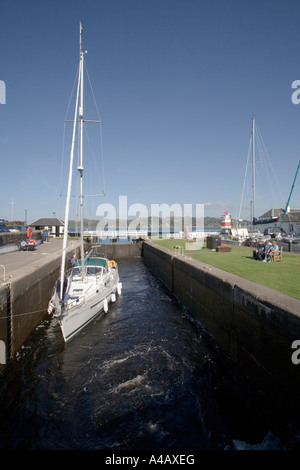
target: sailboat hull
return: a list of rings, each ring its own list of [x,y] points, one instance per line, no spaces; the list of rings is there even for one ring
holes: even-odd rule
[[[103,294],[98,296],[95,296],[87,302],[78,306],[71,310],[67,313],[62,315],[59,321],[60,326],[64,340],[67,342],[77,334],[84,328],[96,317],[101,314],[106,313],[108,306],[111,302],[115,291],[118,289],[116,284],[110,293],[110,290],[103,298]]]
[[[82,278],[81,269],[81,261],[73,267],[71,274],[67,279],[63,301],[60,301],[58,295],[60,283],[56,285],[54,292],[50,301],[48,311],[50,315],[52,312],[59,322],[64,340],[68,341],[72,338],[100,313],[106,313],[110,303],[116,301],[116,294],[121,295],[122,285],[119,279],[118,268],[116,263],[103,258],[96,257],[87,259],[87,268],[86,275]]]

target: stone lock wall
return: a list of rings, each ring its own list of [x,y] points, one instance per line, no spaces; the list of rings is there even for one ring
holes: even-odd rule
[[[293,412],[299,412],[298,395],[300,384],[300,365],[295,365],[291,359],[293,351],[291,347],[294,340],[300,339],[300,301],[239,277],[181,255],[176,255],[169,250],[155,245],[150,241],[145,241],[143,247],[143,256],[146,264],[175,296],[188,308],[190,313],[211,335],[225,354],[229,356],[243,373],[258,383],[266,392],[284,406],[283,402]]]
[[[53,254],[41,265],[35,270],[31,267],[29,271],[25,269],[18,275],[13,277],[9,282],[3,283],[0,288],[0,371],[4,368],[7,362],[22,346],[31,333],[41,322],[47,314],[48,303],[52,293],[55,283],[59,276],[61,258],[60,254]],[[67,252],[67,259],[72,257],[74,247]],[[5,350],[5,359],[3,356],[3,347]]]

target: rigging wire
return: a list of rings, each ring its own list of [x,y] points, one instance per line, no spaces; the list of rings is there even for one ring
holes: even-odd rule
[[[257,142],[261,149],[261,153],[263,157],[263,163],[264,163],[269,178],[270,186],[273,192],[274,200],[276,200],[277,205],[279,208],[281,203],[278,200],[277,195],[279,192],[281,202],[282,201],[284,200],[282,192],[273,166],[269,155],[260,132],[259,128],[256,125],[256,129],[258,140],[258,142]],[[272,184],[272,180],[276,183],[278,193],[276,193],[274,189],[274,184]],[[264,159],[264,155],[266,155],[267,159],[265,157]],[[270,172],[269,170],[270,167]]]
[[[262,183],[264,188],[267,189],[266,180],[268,181],[270,189],[272,193],[274,202],[280,209],[280,204],[278,201],[278,194],[281,201],[284,200],[280,186],[270,158],[268,153],[264,142],[260,132],[255,121],[255,128],[256,144],[259,156],[262,159],[258,162],[262,164],[262,171],[257,172],[255,167],[255,178],[258,177],[258,180]],[[251,131],[251,136],[249,146],[244,178],[243,187],[238,220],[241,216],[242,208],[242,203],[244,195],[245,189],[247,194],[250,189],[250,185],[249,178],[247,179],[247,175],[248,167],[250,156],[250,150],[253,143],[253,136]],[[253,173],[253,168],[251,168],[252,180],[254,176]],[[275,191],[274,182],[277,187]],[[256,215],[253,213],[252,217]],[[256,184],[257,187],[257,181]]]
[[[105,196],[105,183],[104,160],[103,144],[101,120],[100,115],[91,81],[85,60],[84,60],[84,66],[90,89],[97,117],[97,121],[92,121],[99,124],[99,134],[97,140],[99,139],[100,164],[101,168],[98,172],[97,179],[99,176],[99,181],[100,183],[102,173],[102,181],[99,185],[103,187],[103,192],[96,191],[96,181],[94,184],[95,194],[91,195],[84,195],[85,198],[93,196],[93,197],[100,196]],[[64,169],[63,167],[64,161],[66,133],[66,125],[69,121],[67,119],[73,96],[79,72],[79,67],[78,67],[66,112],[64,126],[63,143],[61,165],[61,169],[60,196],[63,196],[63,173]],[[96,170],[97,170],[97,159],[88,133],[86,124],[84,120],[84,133],[89,146],[90,153]],[[74,192],[76,193],[72,196],[77,200],[79,192],[78,190],[79,182],[79,178],[77,174]],[[75,213],[75,221],[78,214],[78,202],[76,202]],[[88,166],[90,165],[88,160],[84,162]],[[88,181],[90,181],[90,176],[88,171]],[[92,214],[92,210],[90,206],[90,214]],[[86,90],[84,90],[84,94],[86,95]],[[79,157],[79,149],[78,151],[78,159]],[[94,171],[90,173],[94,175]],[[87,119],[86,122],[90,122]]]
[[[238,223],[241,218],[241,213],[243,200],[245,187],[246,182],[246,178],[248,169],[249,159],[252,142],[252,135],[251,135],[249,143],[248,153],[247,158],[246,167],[244,177],[242,193],[239,210],[237,221],[238,221]]]
[[[90,78],[87,67],[86,62],[84,62],[84,64],[89,83],[94,103],[99,123],[100,139],[100,143],[101,161],[102,169],[103,187],[103,191],[105,195],[105,181],[104,162],[103,139],[102,136],[102,125],[101,119],[94,92]]]
[[[60,185],[60,197],[64,196],[63,195],[63,174],[65,147],[66,126],[68,122],[67,117],[68,116],[72,100],[74,93],[75,87],[77,83],[79,71],[79,67],[78,66],[74,81],[69,101],[66,112],[64,121],[63,140],[62,146],[61,165],[61,169],[60,180],[61,178]]]

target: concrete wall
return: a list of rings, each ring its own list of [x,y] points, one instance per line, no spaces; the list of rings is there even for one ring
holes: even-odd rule
[[[0,286],[0,371],[3,369],[6,362],[8,343],[7,331],[7,327],[8,319],[6,318],[7,314],[7,303],[8,291],[6,286]]]
[[[300,415],[298,394],[300,387],[300,365],[294,365],[291,359],[293,351],[291,347],[293,341],[300,339],[300,301],[218,269],[204,264],[155,245],[149,241],[145,241],[143,247],[143,256],[146,264],[178,299],[188,308],[191,314],[213,337],[224,353],[231,357],[240,370],[258,384],[268,394],[280,403],[282,407],[287,406],[293,413],[297,410]]]
[[[11,357],[20,349],[30,334],[41,322],[47,314],[48,303],[52,293],[55,283],[59,276],[60,270],[61,255],[56,253],[48,257],[44,262],[40,260],[37,267],[31,266],[23,268],[21,274],[13,277],[10,282],[0,286],[0,339],[1,347],[5,344],[6,358],[5,362],[0,355],[0,371],[4,368],[6,361]],[[72,257],[74,251],[74,247],[67,252],[67,259]]]
[[[126,259],[132,258],[137,256],[141,256],[142,242],[138,242],[136,243],[121,244],[115,243],[109,244],[95,245],[91,244],[91,247],[95,248],[98,253],[103,253],[109,259],[113,259],[117,261],[122,259]]]

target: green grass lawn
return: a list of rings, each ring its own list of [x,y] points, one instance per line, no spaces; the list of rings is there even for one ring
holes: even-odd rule
[[[190,250],[185,250],[186,244],[185,240],[167,239],[165,240],[153,240],[159,245],[168,248],[174,251],[174,246],[182,246],[185,255],[210,265],[252,281],[271,288],[295,298],[300,299],[300,255],[293,253],[283,252],[283,258],[281,262],[271,263],[266,263],[254,260],[252,256],[253,247],[237,246],[231,246],[232,252],[218,252],[208,249],[204,246],[201,250],[196,251]]]

